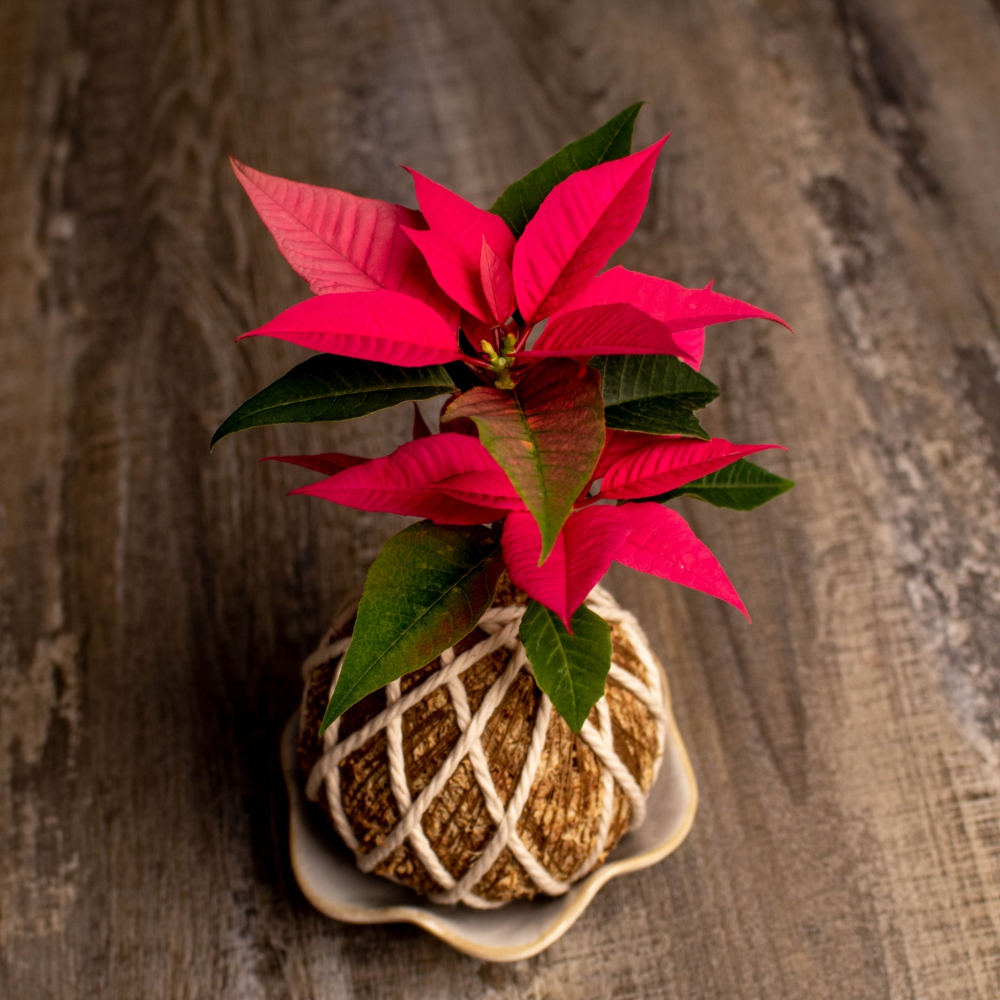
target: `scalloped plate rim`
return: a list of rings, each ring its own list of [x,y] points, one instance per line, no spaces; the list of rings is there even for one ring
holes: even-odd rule
[[[295,743],[299,727],[299,710],[295,711],[284,728],[281,739],[281,764],[289,799],[289,848],[292,870],[298,886],[312,906],[325,915],[342,922],[355,924],[409,923],[422,928],[455,949],[474,958],[494,962],[513,962],[537,955],[554,943],[569,930],[604,885],[613,878],[649,867],[670,855],[683,843],[692,827],[698,804],[698,787],[686,748],[674,719],[665,673],[661,667],[667,716],[666,752],[675,754],[687,793],[681,814],[660,843],[644,851],[607,861],[575,886],[564,897],[546,898],[546,905],[562,902],[552,922],[535,938],[522,944],[511,946],[489,944],[464,934],[437,916],[435,910],[443,909],[414,895],[414,902],[401,905],[358,907],[332,899],[308,872],[300,841],[309,833],[311,823],[296,764]],[[461,924],[463,919],[473,922],[480,913],[498,913],[457,906],[447,908]],[[348,861],[331,850],[328,855],[356,875],[358,870]],[[650,793],[651,798],[667,775],[665,768]],[[374,883],[383,882],[378,876],[370,875]]]

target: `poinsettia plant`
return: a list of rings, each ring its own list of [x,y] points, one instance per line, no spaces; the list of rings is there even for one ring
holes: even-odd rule
[[[273,336],[319,352],[240,406],[220,427],[211,443],[241,429],[275,423],[346,420],[392,405],[448,394],[434,435],[416,407],[413,439],[375,460],[337,453],[279,457],[327,477],[295,491],[351,507],[423,518],[389,540],[368,573],[349,650],[324,719],[324,728],[360,698],[428,662],[469,633],[493,601],[502,570],[531,598],[519,631],[537,682],[576,732],[603,691],[611,657],[610,627],[583,603],[613,561],[711,594],[747,612],[720,564],[667,502],[686,493],[720,507],[750,510],[793,486],[745,458],[774,444],[737,444],[707,435],[694,414],[719,394],[700,372],[706,325],[753,317],[784,323],[779,317],[707,287],[696,289],[606,264],[636,228],[648,198],[653,170],[666,138],[632,154],[636,103],[591,134],[566,147],[505,191],[487,212],[411,169],[419,210],[274,177],[233,161],[235,173],[290,265],[307,280],[314,295],[243,336]]]

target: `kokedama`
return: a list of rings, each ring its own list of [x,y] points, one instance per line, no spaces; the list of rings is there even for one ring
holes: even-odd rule
[[[234,161],[236,174],[289,264],[307,280],[314,295],[244,336],[273,336],[319,352],[242,405],[219,427],[212,444],[234,431],[271,423],[345,420],[403,402],[447,394],[439,433],[431,434],[417,410],[413,438],[385,457],[370,460],[339,453],[281,457],[328,477],[295,491],[359,509],[424,518],[390,539],[371,567],[334,688],[322,714],[320,733],[360,700],[426,665],[463,641],[493,604],[505,569],[522,602],[518,634],[535,680],[573,732],[580,732],[603,694],[612,660],[611,626],[584,603],[613,561],[713,595],[747,613],[727,574],[668,501],[686,494],[719,506],[750,511],[793,485],[746,459],[773,444],[737,444],[707,435],[695,414],[719,394],[700,372],[706,326],[744,318],[782,319],[724,294],[605,265],[634,231],[648,199],[654,167],[667,136],[640,152],[630,153],[633,126],[641,105],[633,105],[592,134],[568,146],[505,191],[488,212],[410,169],[420,211],[271,176]]]

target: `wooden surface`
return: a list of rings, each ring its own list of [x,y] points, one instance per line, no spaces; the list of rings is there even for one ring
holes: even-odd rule
[[[644,998],[992,998],[1000,992],[1000,4],[992,0],[175,0],[0,0],[0,994],[5,998]],[[639,97],[650,101],[637,128],[641,145],[672,129],[642,225],[618,259],[630,267],[746,297],[789,318],[797,334],[750,324],[711,331],[705,370],[724,390],[709,420],[716,433],[789,445],[768,464],[800,483],[792,494],[749,516],[689,503],[684,510],[730,571],[754,616],[753,627],[712,599],[620,569],[609,578],[617,597],[636,611],[665,660],[704,797],[691,839],[656,869],[612,883],[564,940],[530,962],[496,967],[462,957],[416,929],[343,927],[318,916],[298,893],[287,868],[276,739],[299,695],[298,664],[397,522],[285,495],[302,471],[255,464],[263,453],[350,448],[377,455],[404,439],[410,415],[392,410],[354,425],[250,432],[208,453],[209,434],[232,408],[303,355],[284,344],[232,339],[304,295],[227,169],[230,152],[263,170],[412,203],[404,162],[482,203],[549,153]]]

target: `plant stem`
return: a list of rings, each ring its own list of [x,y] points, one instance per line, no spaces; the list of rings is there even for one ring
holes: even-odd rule
[[[533,324],[524,324],[522,328],[517,341],[515,345],[513,353],[520,351],[524,346],[533,328]]]

